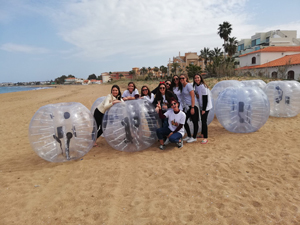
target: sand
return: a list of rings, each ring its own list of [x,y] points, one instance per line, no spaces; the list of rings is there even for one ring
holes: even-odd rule
[[[32,150],[28,138],[28,126],[33,115],[42,106],[52,103],[76,101],[83,104],[89,109],[97,98],[110,92],[110,85],[94,85],[90,86],[61,86],[51,89],[1,94],[0,125],[1,137],[0,156],[0,224],[113,224],[231,224],[235,225],[252,224],[300,224],[300,115],[293,118],[278,118],[270,117],[266,124],[256,132],[248,134],[240,134],[230,133],[221,126],[216,119],[209,125],[209,143],[201,146],[199,139],[196,143],[185,144],[181,150],[174,146],[168,146],[166,151],[158,150],[158,143],[143,152],[129,153],[120,152],[111,148],[101,136],[97,141],[99,147],[95,147],[81,159],[64,163],[51,163],[42,159]]]

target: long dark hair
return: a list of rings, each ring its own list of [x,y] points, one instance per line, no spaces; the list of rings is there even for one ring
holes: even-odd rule
[[[173,92],[173,88],[176,87],[175,80],[174,82],[174,77],[177,77],[178,79],[178,84],[179,86],[178,87],[181,93],[182,91],[182,84],[181,83],[178,75],[174,75],[172,79],[171,86],[170,88]]]
[[[141,96],[145,96],[143,93],[143,89],[146,88],[147,88],[148,92],[147,94],[151,99],[151,92],[148,87],[149,86],[144,85],[143,87],[142,85],[141,92]]]
[[[136,88],[136,84],[135,86],[134,81],[133,83],[132,81],[128,83],[128,87],[130,84],[133,84],[134,87],[133,92]],[[127,89],[129,92],[128,88]]]
[[[160,83],[159,88],[162,86],[166,87],[165,88],[165,97],[168,102],[168,105],[171,97],[172,99],[172,97],[176,99],[178,97],[169,90],[167,90],[165,83]],[[163,97],[160,91],[160,88],[159,90],[156,94],[155,99],[155,101],[161,100],[162,102],[163,98]]]
[[[195,81],[195,76],[199,76],[200,78],[200,84],[199,85],[203,84],[207,89],[208,87],[204,80],[203,79],[202,75],[198,74],[195,74],[193,78],[193,88],[196,84],[197,85]]]
[[[111,94],[113,89],[113,88],[117,88],[118,90],[118,96],[117,94],[116,99],[121,100],[121,93],[120,89],[118,85],[113,85],[111,89]]]

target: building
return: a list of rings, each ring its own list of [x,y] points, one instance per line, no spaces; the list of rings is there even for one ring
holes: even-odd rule
[[[266,47],[273,46],[300,46],[300,40],[297,36],[297,31],[295,30],[274,30],[276,31],[261,32],[256,34],[252,36],[248,39],[243,39],[238,42],[237,52],[234,56],[238,56],[246,54]]]
[[[70,77],[68,78],[66,78],[64,82],[64,84],[75,84],[76,80],[76,78]]]
[[[240,67],[236,69],[239,74],[243,74],[248,73],[253,76],[257,75],[261,75],[274,78],[290,79],[295,80],[300,80],[300,46],[269,46],[259,50],[244,54],[239,56]]]
[[[175,63],[179,64],[178,67],[174,73],[178,74],[181,73],[187,73],[186,68],[186,66],[188,66],[191,64],[198,66],[200,66],[203,70],[205,67],[204,60],[203,60],[198,56],[196,52],[189,52],[184,54],[186,55],[182,56],[180,55],[180,51],[179,54],[179,55],[175,57],[173,57],[173,61],[171,62],[170,58],[167,66],[168,70],[168,75],[169,77],[172,73],[173,64]]]
[[[102,78],[102,82],[105,83],[109,82],[111,78],[110,79],[110,74],[106,72],[102,73],[101,74]]]

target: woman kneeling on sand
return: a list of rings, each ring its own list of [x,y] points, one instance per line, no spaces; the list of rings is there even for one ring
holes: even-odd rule
[[[115,104],[123,101],[121,98],[121,93],[120,89],[118,85],[113,85],[111,89],[111,93],[107,95],[107,96],[94,111],[94,117],[96,121],[97,127],[97,138],[100,137],[103,132],[102,125],[103,115],[104,117],[105,112],[109,109]],[[97,146],[96,142],[94,146]]]
[[[172,110],[169,110],[163,114],[162,112],[161,105],[157,104],[158,109],[159,107],[159,115],[161,119],[168,118],[168,127],[162,127],[156,130],[156,131],[160,144],[159,148],[164,151],[165,145],[166,145],[171,142],[172,143],[177,143],[178,148],[184,147],[183,146],[183,142],[182,138],[184,134],[184,126],[186,117],[185,113],[180,110],[178,101],[174,98],[170,100]],[[163,140],[163,136],[167,136],[167,138],[165,142]]]

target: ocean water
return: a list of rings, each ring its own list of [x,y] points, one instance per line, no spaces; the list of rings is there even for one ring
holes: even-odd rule
[[[39,87],[23,86],[10,86],[8,87],[0,87],[0,94],[14,92],[24,91],[35,90],[45,89],[52,88],[50,87]]]

